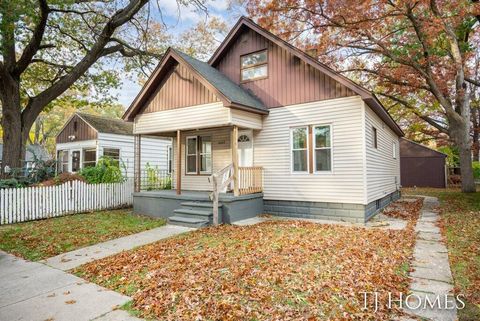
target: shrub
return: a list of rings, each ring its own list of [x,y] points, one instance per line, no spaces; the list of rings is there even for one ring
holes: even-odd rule
[[[122,167],[125,172],[125,167],[123,163],[121,164],[116,160],[109,157],[101,157],[98,162],[96,166],[83,168],[78,174],[85,179],[87,183],[95,184],[100,183],[116,183],[125,181],[125,178],[122,172]]]
[[[472,164],[474,175],[474,176],[476,179],[480,179],[480,162],[478,161],[474,161]]]
[[[39,184],[36,185],[41,186],[51,186],[60,185],[67,182],[76,180],[84,182],[86,181],[83,177],[77,174],[69,173],[62,173],[52,179],[43,182]]]

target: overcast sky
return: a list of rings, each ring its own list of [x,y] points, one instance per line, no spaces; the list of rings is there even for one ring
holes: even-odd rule
[[[166,24],[170,34],[177,35],[190,28],[199,22],[208,19],[205,12],[200,12],[192,6],[188,7],[178,7],[176,0],[159,0],[158,3],[160,4],[163,20]],[[242,13],[241,9],[229,10],[229,2],[220,0],[209,0],[206,2],[209,17],[217,16],[222,18],[232,27],[238,17]],[[118,97],[118,102],[122,104],[126,108],[128,107],[140,90],[140,86],[134,81],[124,77],[122,87],[118,89],[112,90],[112,93]],[[154,19],[161,21],[155,1],[153,3],[155,15]]]

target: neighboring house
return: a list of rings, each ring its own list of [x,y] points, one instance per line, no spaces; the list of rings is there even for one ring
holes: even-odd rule
[[[219,202],[223,205],[223,221],[230,222],[264,212],[284,216],[337,219],[364,222],[386,205],[399,197],[400,177],[399,138],[403,132],[373,94],[245,18],[241,18],[208,62],[202,62],[172,48],[168,49],[158,66],[124,115],[125,120],[134,122],[134,134],[173,137],[175,166],[174,187],[177,191],[176,201],[172,192],[137,192],[134,196],[134,211],[149,214],[170,217],[171,222],[180,224],[201,223],[201,212],[207,217],[208,212],[184,200],[207,201],[209,194],[191,191],[212,191],[213,185],[210,176],[227,167],[226,174],[222,171],[222,178],[226,180],[230,163],[233,169],[234,193],[222,195]]]
[[[100,157],[107,156],[120,161],[125,167],[127,177],[133,177],[134,161],[134,146],[133,127],[131,123],[127,123],[122,120],[82,113],[75,113],[67,122],[56,137],[56,152],[59,169],[59,172],[76,172],[85,167],[90,166],[95,166]],[[145,167],[147,163],[153,167],[166,172],[172,169],[168,160],[169,156],[168,153],[171,148],[171,139],[158,137],[144,137],[142,141],[142,166]]]
[[[46,149],[42,146],[38,144],[29,144],[26,148],[25,161],[26,169],[31,168],[32,165],[35,160],[46,161],[51,160],[52,158]],[[3,154],[3,145],[4,144],[0,143],[0,163],[1,165]]]
[[[446,188],[447,184],[446,165],[446,159],[447,155],[412,141],[402,138],[400,141],[401,175],[402,187],[423,187]]]

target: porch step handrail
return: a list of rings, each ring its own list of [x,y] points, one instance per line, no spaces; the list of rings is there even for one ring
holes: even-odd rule
[[[219,213],[218,209],[219,201],[219,193],[225,190],[230,186],[233,181],[234,175],[233,167],[234,169],[233,162],[217,172],[213,174],[209,177],[209,181],[213,183],[213,190],[210,196],[211,201],[212,199],[213,205],[213,221],[214,225],[218,225],[219,221],[219,216],[218,218]]]

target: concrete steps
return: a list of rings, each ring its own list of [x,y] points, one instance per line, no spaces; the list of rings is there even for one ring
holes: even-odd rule
[[[189,227],[193,227],[197,228],[207,226],[213,223],[213,202],[204,202],[196,201],[194,202],[187,202],[181,203],[181,208],[174,210],[174,215],[168,218],[169,224]],[[222,211],[222,207],[220,204],[219,209],[219,217],[221,223]]]

